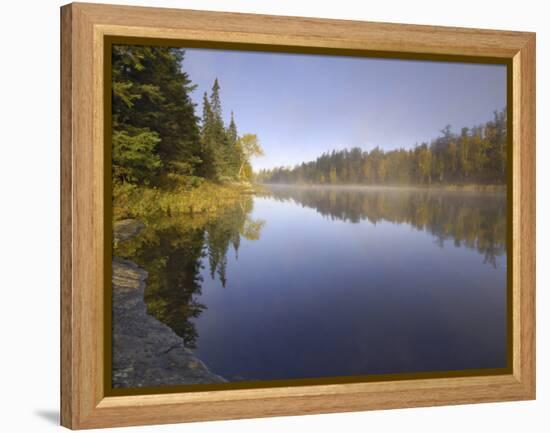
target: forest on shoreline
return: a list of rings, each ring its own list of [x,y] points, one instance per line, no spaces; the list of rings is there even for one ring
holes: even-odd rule
[[[219,82],[215,78],[210,92],[203,94],[201,112],[190,96],[197,89],[185,69],[185,50],[177,48],[127,45],[114,45],[112,53],[112,174],[114,219],[129,218],[154,218],[160,215],[210,213],[214,216],[226,206],[238,201],[241,194],[250,190],[250,182],[328,185],[415,185],[419,186],[454,185],[502,185],[506,183],[507,159],[507,110],[495,111],[492,121],[470,128],[463,128],[458,135],[448,126],[441,131],[441,135],[430,142],[418,144],[412,149],[398,149],[386,151],[378,147],[370,151],[354,148],[324,153],[315,160],[292,167],[280,167],[253,173],[251,158],[264,155],[257,136],[251,133],[240,134],[232,111],[228,125],[224,122]]]
[[[225,205],[237,201],[241,189],[246,189],[253,175],[250,159],[263,154],[256,134],[239,135],[233,113],[227,126],[223,121],[219,81],[215,79],[210,94],[204,93],[201,118],[196,113],[196,106],[190,95],[197,89],[184,69],[185,50],[177,48],[149,46],[115,45],[112,52],[112,174],[114,219],[150,216],[161,214],[215,212]]]
[[[251,158],[263,154],[256,134],[239,134],[233,112],[227,126],[223,121],[219,81],[215,79],[210,92],[203,95],[201,116],[196,115],[196,105],[189,94],[197,89],[185,71],[184,50],[164,47],[114,45],[112,55],[112,170],[113,226],[122,220],[135,220],[144,225],[139,235],[127,240],[113,239],[113,256],[130,260],[147,271],[148,277],[144,291],[147,313],[169,326],[183,339],[186,347],[193,349],[197,335],[193,321],[206,307],[197,300],[202,285],[201,268],[208,264],[212,278],[216,275],[224,286],[226,281],[227,254],[231,249],[237,254],[242,239],[258,240],[264,221],[250,218],[253,202],[250,194],[252,175]]]
[[[429,143],[418,144],[412,149],[400,149],[385,151],[377,147],[369,152],[358,148],[348,149],[324,153],[315,160],[291,167],[281,167],[259,171],[257,180],[264,183],[339,185],[353,184],[360,185],[504,185],[506,181],[507,159],[507,113],[505,109],[501,111],[495,111],[493,120],[471,128],[462,128],[460,134],[453,133],[449,125],[442,130],[440,135]]]

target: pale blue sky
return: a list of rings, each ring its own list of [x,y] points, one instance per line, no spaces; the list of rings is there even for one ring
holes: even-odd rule
[[[325,151],[355,147],[369,150],[377,146],[387,150],[403,147],[409,148],[422,141],[431,141],[445,125],[450,124],[455,132],[462,127],[479,124],[491,119],[493,111],[506,107],[506,66],[495,65],[296,54],[251,52],[207,49],[186,49],[183,67],[198,88],[192,93],[199,116],[202,112],[202,93],[210,91],[215,77],[219,79],[224,118],[228,120],[233,109],[239,133],[256,133],[265,151],[265,157],[253,160],[254,169],[293,165],[314,159]]]

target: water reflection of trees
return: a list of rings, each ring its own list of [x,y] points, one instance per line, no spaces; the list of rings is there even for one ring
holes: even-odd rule
[[[248,197],[234,205],[226,208],[218,215],[196,214],[192,216],[158,218],[147,223],[146,228],[135,238],[117,245],[115,251],[116,255],[133,260],[148,272],[145,299],[149,313],[170,327],[183,338],[187,347],[195,347],[198,335],[192,319],[198,317],[207,306],[198,301],[202,284],[201,270],[207,266],[212,278],[217,277],[225,287],[227,278],[226,271],[228,254],[233,253],[237,256],[242,238],[253,240],[259,240],[264,221],[250,219],[254,199]],[[450,239],[457,246],[465,246],[479,251],[484,257],[486,262],[496,266],[496,258],[506,252],[506,195],[448,192],[422,190],[303,188],[278,186],[271,190],[269,196],[278,201],[291,201],[299,205],[314,209],[325,217],[356,223],[365,219],[375,224],[382,221],[408,224],[416,228],[431,233],[441,246]]]
[[[405,223],[432,234],[441,247],[449,239],[457,246],[464,246],[475,249],[483,255],[486,263],[496,266],[496,258],[506,252],[506,196],[502,193],[495,194],[421,189],[361,188],[355,189],[275,186],[270,189],[270,197],[283,201],[292,201],[302,206],[316,209],[322,215],[330,218],[356,223],[362,220],[367,220],[373,223],[384,221],[396,223]]]
[[[252,240],[258,239],[264,222],[250,219],[253,202],[251,198],[247,198],[233,206],[228,207],[214,217],[204,214],[189,216],[159,218],[147,223],[146,228],[135,238],[117,245],[115,254],[133,260],[149,273],[145,290],[145,301],[149,313],[170,327],[183,339],[187,347],[194,349],[198,335],[192,319],[198,317],[207,307],[198,301],[202,283],[201,270],[207,263],[212,277],[217,276],[225,287],[226,281],[227,254],[232,248],[237,255],[242,237]]]

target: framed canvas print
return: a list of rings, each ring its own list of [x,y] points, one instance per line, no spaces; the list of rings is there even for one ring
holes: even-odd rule
[[[527,33],[72,3],[61,8],[61,81],[62,243],[61,298],[62,424],[73,429],[529,399],[535,399],[535,35]]]

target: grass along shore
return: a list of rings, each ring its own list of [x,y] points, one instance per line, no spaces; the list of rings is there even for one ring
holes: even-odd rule
[[[155,218],[166,216],[185,215],[191,216],[199,214],[215,217],[224,209],[242,200],[243,195],[252,194],[262,188],[247,182],[218,183],[209,181],[202,181],[192,185],[181,183],[177,188],[165,189],[156,187],[126,184],[118,184],[113,187],[113,222],[129,218],[142,220],[145,222]]]

